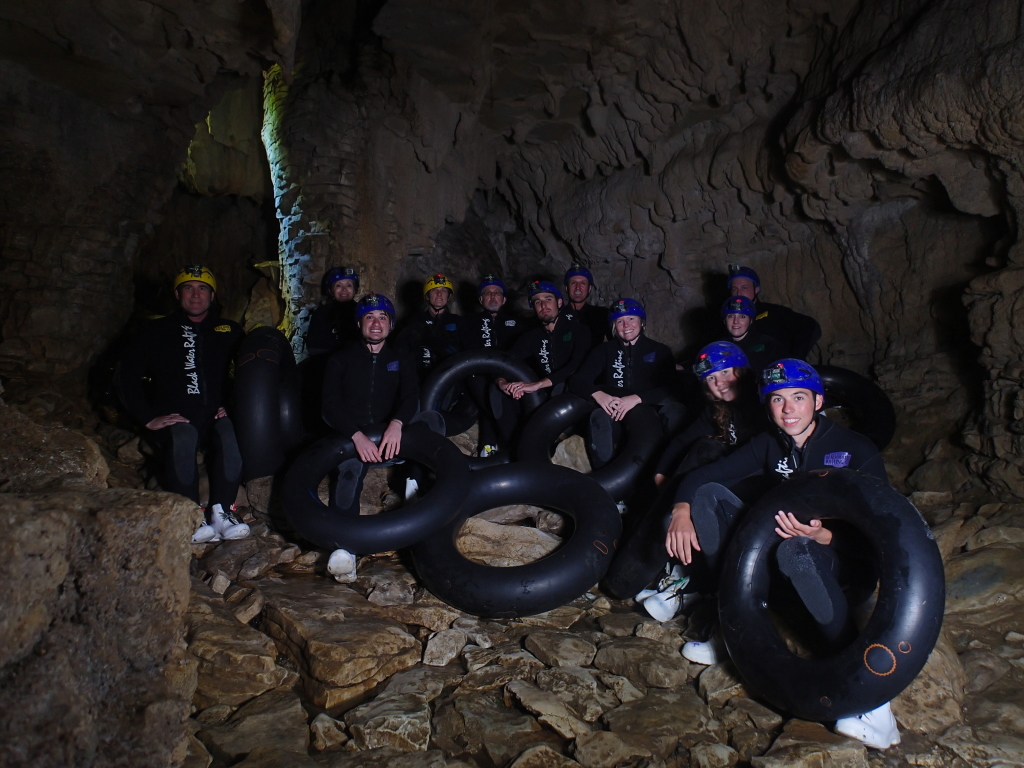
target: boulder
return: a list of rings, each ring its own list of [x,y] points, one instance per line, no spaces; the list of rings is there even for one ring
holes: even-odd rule
[[[677,690],[652,689],[643,699],[623,704],[605,714],[604,719],[611,731],[630,744],[648,750],[657,758],[664,759],[680,745],[688,747],[717,733],[711,728],[712,718],[710,710],[690,687],[682,687]],[[718,732],[718,736],[724,737],[724,733]]]
[[[613,638],[601,646],[594,659],[594,666],[601,670],[626,677],[635,684],[650,687],[677,689],[684,686],[688,677],[689,663],[681,655],[662,643],[639,637]]]
[[[309,730],[306,713],[297,695],[290,690],[278,689],[261,695],[240,707],[226,723],[205,728],[197,733],[197,737],[207,748],[214,758],[229,764],[236,762],[258,748],[270,749],[304,757],[309,744]]]
[[[459,552],[467,558],[473,561],[496,567],[510,567],[536,561],[552,553],[562,543],[560,538],[532,527],[505,525],[488,522],[477,517],[470,517],[460,529],[456,542]]]
[[[903,729],[929,734],[940,734],[963,720],[962,706],[964,701],[967,677],[955,650],[946,634],[942,633],[925,666],[911,684],[891,702],[892,710],[899,724]]]
[[[792,719],[764,756],[751,758],[752,768],[868,768],[867,748],[861,743],[830,732],[821,724]]]
[[[964,638],[977,638],[1000,639],[1007,631],[1024,626],[1024,545],[993,544],[976,550],[953,556],[946,565],[946,594],[945,627],[958,645],[964,645]]]
[[[535,631],[528,634],[525,647],[547,666],[586,666],[591,663],[597,651],[596,646],[575,633],[547,631]]]
[[[522,680],[514,680],[505,687],[506,694],[515,700],[525,709],[537,717],[540,723],[545,724],[565,739],[573,739],[583,734],[592,732],[590,726],[570,712],[565,703],[555,694],[542,690],[532,683]]]

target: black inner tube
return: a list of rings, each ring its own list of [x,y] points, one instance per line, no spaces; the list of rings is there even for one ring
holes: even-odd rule
[[[473,374],[482,374],[494,377],[498,376],[519,381],[534,381],[538,375],[523,362],[509,353],[488,348],[462,352],[447,359],[431,373],[421,387],[420,398],[422,409],[440,411],[445,419],[447,436],[459,434],[471,426],[477,415],[468,393],[464,392],[449,410],[440,410],[446,396]],[[521,401],[525,413],[530,413],[539,406],[543,397],[539,392],[524,395]],[[472,415],[469,419],[470,406]]]
[[[828,365],[814,366],[825,387],[825,408],[837,408],[850,416],[850,428],[872,440],[880,451],[885,449],[895,433],[896,423],[895,409],[885,392],[875,383],[857,373],[844,368]]]
[[[651,460],[663,437],[663,426],[657,410],[651,406],[639,405],[628,411],[623,421],[626,437],[616,455],[608,464],[588,474],[617,501],[625,499],[632,491],[641,471]],[[539,408],[524,427],[517,450],[517,459],[528,462],[549,462],[552,455],[552,447],[560,434],[589,415],[598,405],[568,392],[553,398]]]
[[[326,505],[320,500],[317,492],[320,482],[344,460],[357,456],[351,439],[340,436],[324,438],[297,457],[284,478],[283,499],[286,516],[296,531],[311,543],[329,550],[344,548],[356,554],[368,554],[407,547],[441,528],[458,513],[467,489],[470,473],[465,458],[454,444],[445,438],[432,432],[424,423],[413,423],[404,428],[399,457],[423,464],[436,475],[436,482],[422,497],[399,509],[374,515],[351,515]],[[372,441],[379,442],[383,428],[365,432]]]
[[[413,547],[412,552],[415,569],[422,583],[441,600],[465,612],[482,617],[507,618],[536,614],[561,606],[578,597],[600,581],[612,559],[621,530],[621,520],[613,501],[603,489],[588,477],[570,469],[546,464],[524,464],[519,463],[488,468],[472,473],[467,494],[458,516],[444,528]],[[550,508],[570,516],[574,522],[574,531],[558,550],[538,561],[514,567],[493,567],[470,561],[456,547],[456,536],[467,518],[489,509],[510,504],[528,504]]]
[[[845,469],[815,471],[789,480],[767,494],[744,515],[725,555],[719,588],[719,610],[724,640],[736,668],[752,690],[780,709],[807,720],[828,721],[869,712],[898,695],[919,674],[937,640],[943,620],[945,589],[942,560],[930,530],[912,503],[879,478]],[[870,541],[879,567],[879,588],[876,604],[867,624],[852,644],[825,658],[802,658],[789,649],[772,624],[769,596],[774,550],[781,540],[774,530],[777,510],[791,512],[806,525],[812,518],[844,520],[853,525]]]

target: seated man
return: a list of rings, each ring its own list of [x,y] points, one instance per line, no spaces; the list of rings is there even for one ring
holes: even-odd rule
[[[586,326],[591,333],[591,346],[595,347],[608,338],[609,329],[608,312],[605,308],[586,303],[594,287],[593,277],[590,271],[579,263],[573,263],[565,274],[564,283],[569,302],[563,309],[562,313],[567,319],[576,321]]]
[[[353,268],[332,268],[325,276],[325,283],[329,296],[326,302],[318,306],[311,317],[306,337],[306,347],[310,355],[328,354],[336,351],[358,339],[358,327],[355,321],[355,297],[359,287],[359,277]]]
[[[755,319],[761,332],[775,339],[783,345],[786,357],[806,359],[811,350],[821,337],[821,329],[816,320],[786,307],[761,301],[759,297],[761,289],[759,278],[755,271],[747,267],[730,267],[730,276],[728,286],[731,296],[743,296],[755,303],[756,311]]]
[[[600,407],[590,415],[590,449],[595,469],[611,460],[618,425],[630,410],[643,403],[658,408],[671,431],[679,427],[684,406],[672,397],[676,378],[675,364],[671,351],[666,345],[653,341],[644,334],[646,312],[640,303],[632,299],[620,299],[612,305],[609,315],[614,338],[599,345],[589,353],[582,367],[569,379],[569,388],[573,393],[585,398],[592,398]]]
[[[793,473],[844,466],[886,480],[885,467],[872,441],[833,422],[819,412],[823,405],[824,387],[816,371],[804,361],[784,358],[762,372],[759,394],[777,430],[753,437],[747,444],[726,457],[689,473],[682,481],[677,491],[666,538],[666,553],[687,565],[699,551],[713,572],[745,505],[728,488],[755,474],[771,476],[776,483],[786,481]],[[875,580],[873,565],[841,522],[814,520],[805,525],[783,510],[776,515],[777,533],[783,540],[776,552],[777,569],[786,577],[814,621],[826,647],[842,647],[856,637],[856,631],[841,582],[870,595],[863,582]],[[888,703],[870,713],[837,721],[837,731],[880,749],[899,743],[899,734]],[[724,659],[725,650],[719,634],[704,642],[686,642],[681,653],[689,660],[701,664],[714,664]]]
[[[753,369],[757,371],[763,370],[774,361],[789,356],[784,345],[762,331],[759,323],[755,322],[756,308],[754,302],[743,296],[736,295],[725,301],[721,311],[726,330],[722,340],[733,343],[743,351]]]
[[[405,320],[398,336],[399,344],[403,352],[413,355],[421,382],[441,362],[460,351],[461,347],[460,330],[461,318],[448,308],[454,294],[453,283],[444,275],[439,273],[426,280],[423,287],[423,296],[427,306],[422,311]]]
[[[237,322],[221,319],[213,307],[217,283],[210,269],[198,265],[187,267],[175,277],[173,285],[180,309],[173,314],[148,323],[133,339],[120,363],[117,378],[120,397],[135,420],[144,427],[164,459],[162,489],[183,495],[200,505],[197,451],[204,450],[210,485],[208,524],[201,525],[192,537],[194,543],[243,538],[249,535],[249,527],[236,518],[234,504],[242,474],[242,462],[231,420],[226,413],[229,368],[243,332]],[[148,393],[142,379],[148,376],[153,386]]]

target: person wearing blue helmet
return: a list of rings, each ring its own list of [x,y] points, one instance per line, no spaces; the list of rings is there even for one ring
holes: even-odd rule
[[[731,342],[743,350],[752,369],[761,370],[773,361],[788,356],[787,348],[774,338],[763,332],[755,319],[757,312],[754,302],[744,296],[738,295],[726,300],[721,309],[726,332],[722,340]]]
[[[602,307],[587,303],[594,287],[593,276],[589,269],[578,263],[572,263],[564,276],[564,285],[568,301],[563,310],[563,315],[568,319],[581,323],[589,329],[591,336],[591,346],[594,347],[609,338],[609,327],[608,310]]]
[[[761,332],[775,339],[782,345],[784,356],[801,359],[805,359],[821,337],[821,327],[815,319],[783,306],[764,302],[760,299],[761,285],[757,272],[750,268],[737,265],[730,265],[730,275],[727,285],[731,297],[742,296],[755,303],[756,310],[755,319]]]
[[[354,442],[358,458],[344,462],[339,468],[339,479],[334,490],[333,505],[358,515],[360,491],[367,464],[392,460],[401,448],[402,427],[416,415],[419,394],[414,360],[388,343],[394,325],[395,308],[386,296],[370,293],[360,299],[355,312],[360,339],[328,357],[323,383],[322,414],[327,426]],[[387,425],[378,446],[363,431],[374,425]]]
[[[329,270],[324,277],[324,284],[327,295],[326,299],[313,312],[306,335],[306,347],[309,355],[325,355],[341,349],[359,338],[358,328],[354,321],[356,307],[355,298],[359,288],[359,276],[352,267],[336,267]]]
[[[681,420],[683,407],[673,396],[676,382],[675,362],[671,351],[666,345],[652,340],[644,334],[646,315],[644,307],[635,299],[623,298],[613,303],[608,314],[613,338],[592,349],[581,367],[569,380],[569,390],[581,397],[594,400],[598,407],[591,414],[588,446],[593,467],[598,468],[610,460],[620,431],[619,424],[632,409],[642,404],[657,408],[668,422],[667,427],[671,429]]]

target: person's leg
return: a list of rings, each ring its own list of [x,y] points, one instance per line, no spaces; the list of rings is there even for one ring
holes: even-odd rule
[[[501,392],[496,386],[492,385],[489,390],[490,409],[494,416],[496,421],[499,439],[499,445],[510,445],[517,430],[521,409],[519,402]]]
[[[665,434],[670,436],[676,434],[682,427],[685,421],[688,411],[687,407],[682,403],[674,398],[669,397],[656,404],[657,409],[661,418],[665,430]]]
[[[496,449],[499,445],[499,428],[491,404],[490,389],[496,389],[489,378],[478,373],[469,377],[466,383],[467,391],[477,406],[479,431],[478,448],[484,450],[488,446]],[[499,391],[498,396],[503,396]]]
[[[697,489],[691,508],[691,518],[704,559],[712,573],[717,573],[718,562],[728,540],[731,531],[746,507],[741,499],[724,486],[716,483],[708,483]]]
[[[162,486],[164,490],[185,496],[199,504],[199,475],[196,457],[199,446],[199,432],[195,426],[190,423],[177,423],[165,428],[166,438],[162,441],[164,446],[164,479]]]
[[[357,458],[350,458],[338,464],[338,477],[333,486],[332,505],[346,513],[353,514],[359,514],[359,501],[364,479],[367,469],[367,465]]]
[[[598,406],[591,411],[588,424],[588,442],[587,446],[592,468],[599,469],[610,461],[614,452],[615,432],[615,423],[607,413]]]
[[[212,456],[208,456],[206,464],[210,485],[210,504],[221,504],[226,510],[234,503],[240,483],[243,469],[241,456],[232,422],[228,416],[214,421],[210,434],[210,444]]]
[[[775,555],[778,568],[787,578],[816,623],[829,649],[841,648],[850,643],[858,633],[844,593],[837,578],[839,569],[838,559],[831,548],[820,544],[807,537],[795,537],[781,541]]]

